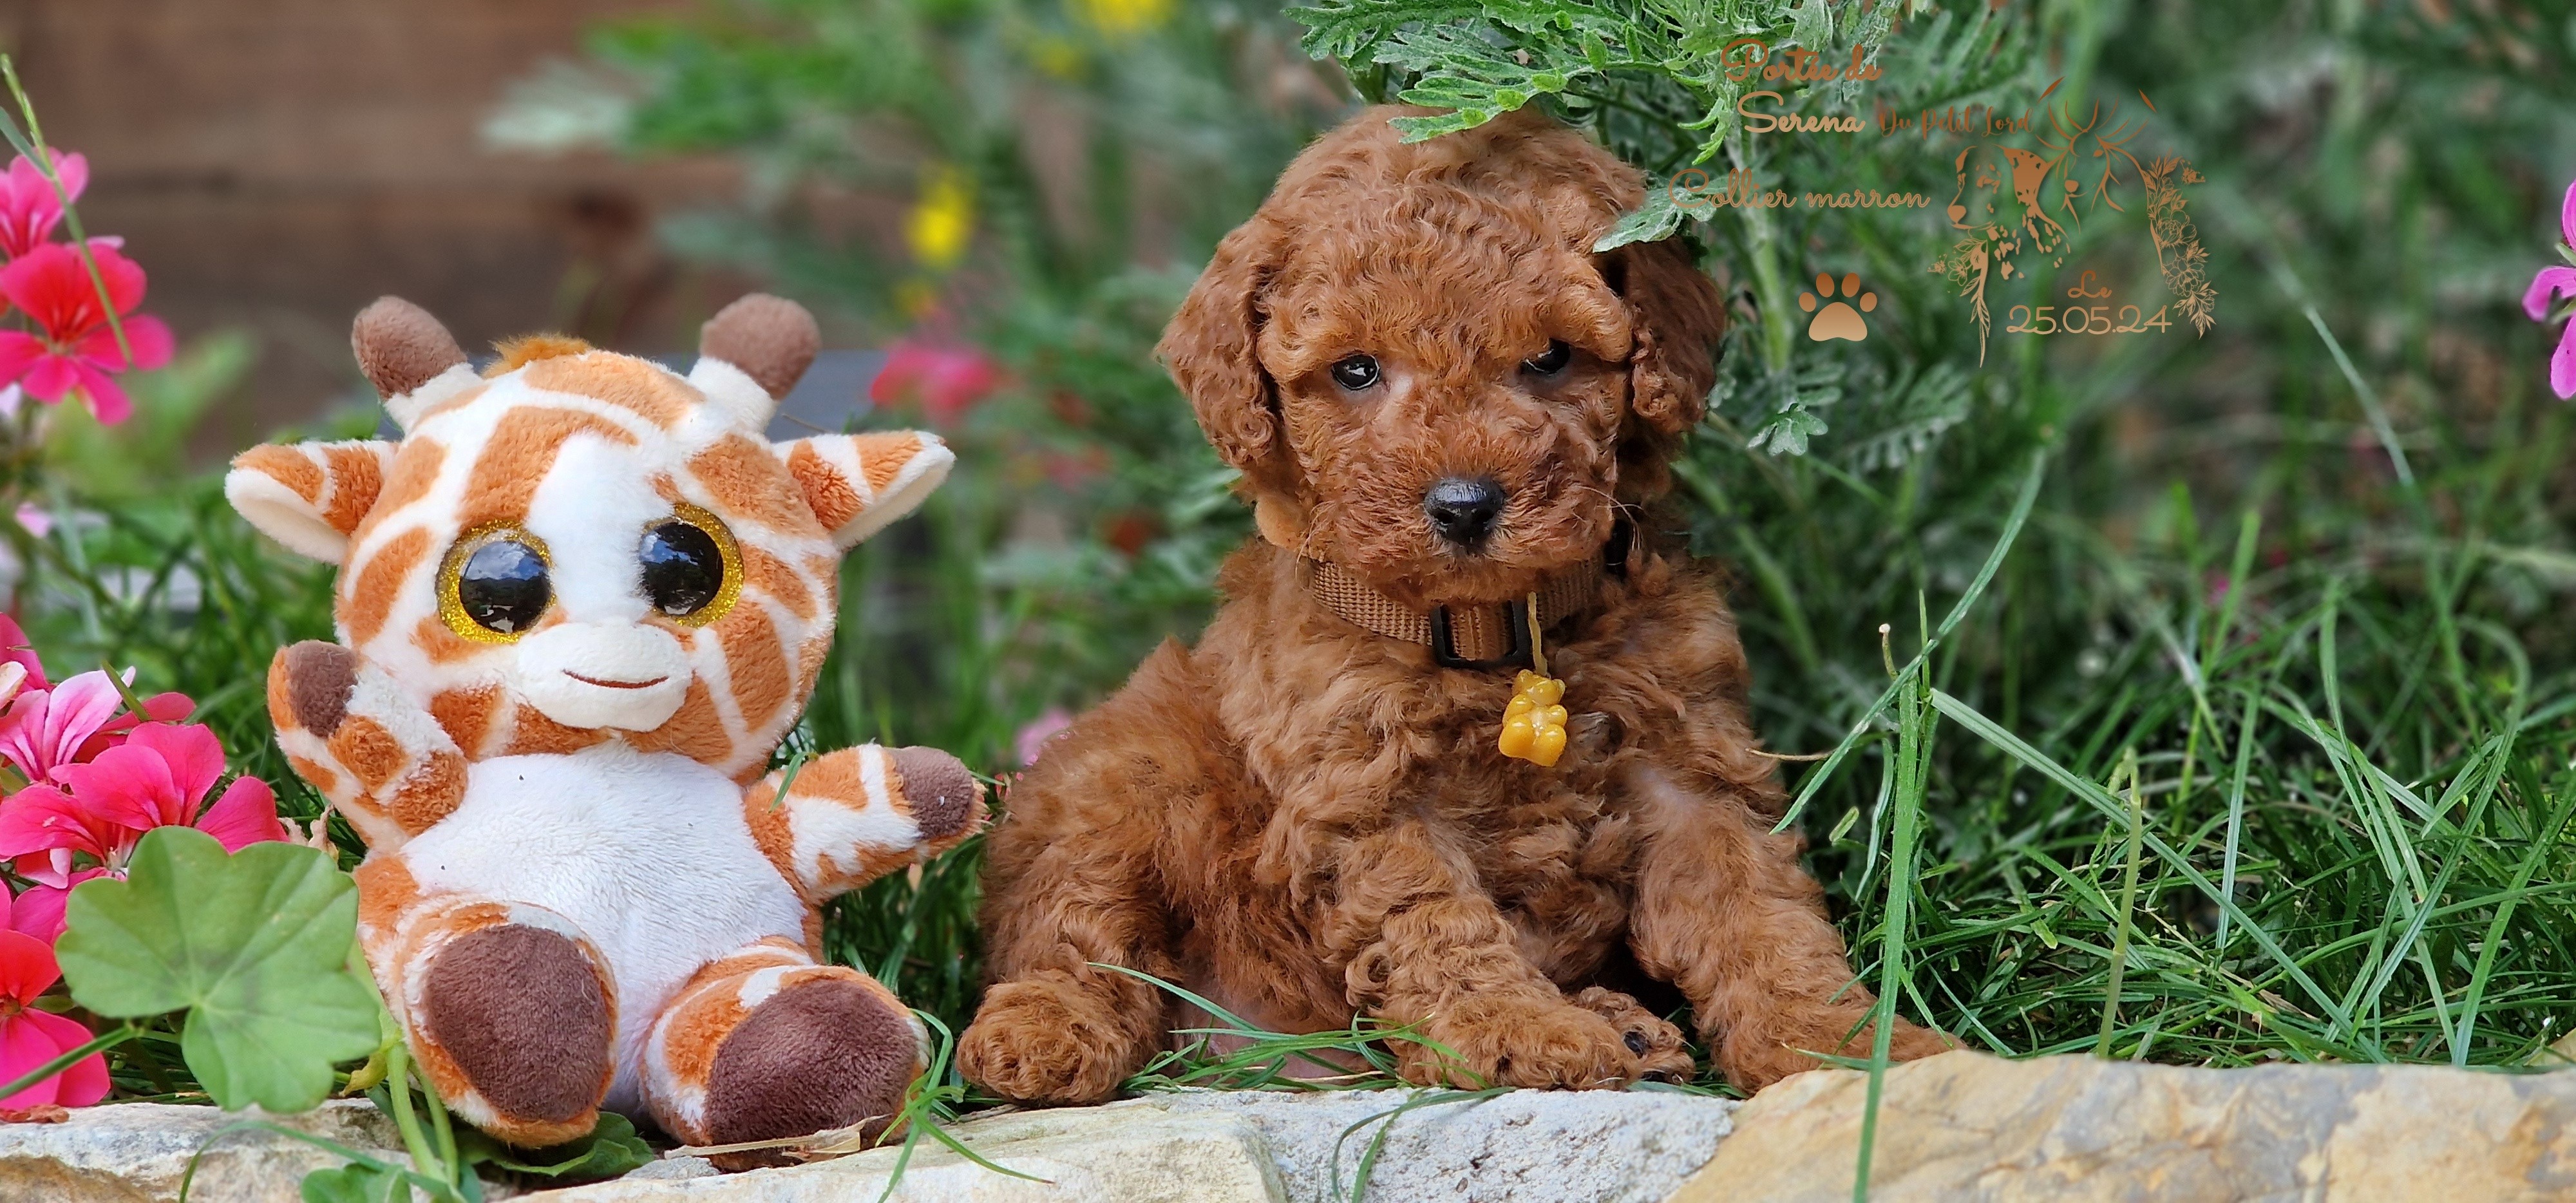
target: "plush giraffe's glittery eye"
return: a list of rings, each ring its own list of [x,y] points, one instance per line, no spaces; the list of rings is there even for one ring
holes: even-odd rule
[[[461,636],[483,642],[514,642],[540,619],[552,599],[548,555],[543,542],[524,530],[503,526],[473,531],[450,548],[439,577],[440,614],[448,627]]]
[[[642,584],[646,597],[661,613],[689,626],[711,623],[728,611],[740,593],[742,574],[738,548],[726,526],[708,511],[684,504],[677,507],[674,517],[646,529],[639,548]]]

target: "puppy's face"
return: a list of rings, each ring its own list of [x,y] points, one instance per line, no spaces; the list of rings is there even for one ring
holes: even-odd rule
[[[1265,532],[1411,601],[1481,602],[1520,597],[1552,572],[1597,556],[1615,521],[1634,341],[1625,307],[1587,255],[1527,230],[1448,221],[1401,207],[1383,216],[1355,215],[1350,225],[1293,242],[1265,292],[1256,355],[1270,386],[1292,475],[1287,487],[1265,497]]]
[[[1406,604],[1489,602],[1521,597],[1553,572],[1599,555],[1621,507],[1651,500],[1666,488],[1665,458],[1700,415],[1725,322],[1720,292],[1679,242],[1637,244],[1595,254],[1595,240],[1644,196],[1639,174],[1580,135],[1528,110],[1421,143],[1402,143],[1387,121],[1416,110],[1368,109],[1300,154],[1262,209],[1224,240],[1158,347],[1213,445],[1241,473],[1264,537],[1281,548],[1338,565]]]

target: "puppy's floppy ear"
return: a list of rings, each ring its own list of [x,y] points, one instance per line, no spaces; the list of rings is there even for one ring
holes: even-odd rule
[[[1155,350],[1193,406],[1199,424],[1222,458],[1258,485],[1282,488],[1283,438],[1274,403],[1273,386],[1256,357],[1260,294],[1276,264],[1282,241],[1271,223],[1257,216],[1223,238],[1209,264],[1165,330]]]
[[[1652,243],[1629,245],[1611,253],[1603,266],[1612,286],[1624,299],[1633,332],[1634,345],[1630,360],[1632,410],[1661,435],[1679,435],[1697,424],[1703,414],[1705,398],[1715,382],[1719,341],[1727,325],[1723,297],[1714,280],[1700,270],[1686,242],[1678,238]]]

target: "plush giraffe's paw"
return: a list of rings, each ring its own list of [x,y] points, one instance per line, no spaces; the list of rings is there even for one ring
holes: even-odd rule
[[[1621,1033],[1623,1044],[1639,1059],[1639,1079],[1684,1083],[1694,1076],[1695,1064],[1678,1027],[1647,1010],[1626,994],[1595,986],[1571,996],[1569,1001],[1610,1021]]]
[[[533,1146],[557,1143],[587,1133],[611,1081],[614,1013],[604,984],[581,945],[559,932],[507,922],[458,935],[437,952],[420,977],[415,1020],[462,1077],[490,1118],[474,1115],[478,1123],[505,1141]]]
[[[924,1036],[915,1018],[884,988],[854,973],[843,972],[795,981],[756,1005],[722,1038],[715,1055],[706,1090],[705,1119],[713,1143],[729,1144],[791,1137],[857,1126],[863,1139],[871,1141],[887,1129],[903,1105],[906,1091],[924,1069]],[[717,1159],[731,1169],[770,1163],[758,1154]]]
[[[283,700],[286,713],[274,716],[282,727],[290,723],[326,740],[338,731],[343,722],[356,687],[357,653],[338,644],[308,639],[281,649],[271,668],[274,696]]]
[[[931,747],[910,746],[888,750],[899,777],[901,794],[924,840],[933,844],[952,843],[979,828],[986,816],[981,787],[963,762],[950,753]]]

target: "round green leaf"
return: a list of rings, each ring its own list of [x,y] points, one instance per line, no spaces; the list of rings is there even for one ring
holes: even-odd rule
[[[187,1064],[220,1107],[236,1110],[252,1103],[281,1114],[311,1109],[331,1090],[334,1063],[365,1056],[378,1046],[378,1005],[372,984],[348,967],[357,903],[354,881],[317,849],[277,842],[255,843],[228,857],[214,838],[188,827],[162,827],[144,836],[122,881],[98,877],[73,890],[57,955],[75,1002],[103,1016],[134,1018],[187,1009],[181,1048]]]

